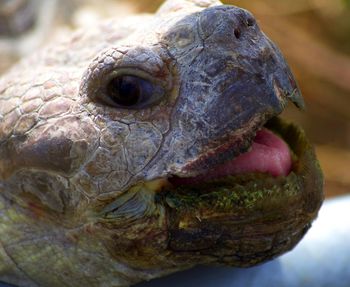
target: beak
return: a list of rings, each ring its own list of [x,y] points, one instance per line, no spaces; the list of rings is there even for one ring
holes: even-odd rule
[[[280,99],[286,105],[289,100],[298,108],[305,111],[305,103],[303,99],[302,94],[294,77],[285,59],[279,50],[275,45],[275,44],[270,41],[273,50],[275,51],[275,55],[278,59],[279,65],[275,66],[276,71],[272,74],[273,76],[273,87],[276,97]]]

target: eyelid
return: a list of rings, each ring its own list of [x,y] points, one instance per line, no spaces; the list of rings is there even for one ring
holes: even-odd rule
[[[108,105],[112,107],[116,107],[115,103],[111,103],[106,95],[106,87],[112,78],[122,76],[132,76],[141,78],[150,82],[155,88],[155,95],[162,95],[161,99],[169,96],[173,86],[173,63],[168,57],[168,53],[162,47],[158,46],[152,49],[141,47],[127,47],[124,49],[114,47],[104,51],[93,60],[83,74],[79,91],[81,97],[88,103],[100,105]],[[147,55],[147,59],[139,56],[144,54]],[[145,104],[144,108],[149,107]]]
[[[167,89],[167,85],[165,82],[158,79],[147,72],[138,68],[132,67],[121,67],[112,71],[105,77],[104,84],[108,83],[110,80],[116,77],[123,76],[131,76],[138,77],[142,79],[147,80],[153,83],[164,87],[164,89]]]

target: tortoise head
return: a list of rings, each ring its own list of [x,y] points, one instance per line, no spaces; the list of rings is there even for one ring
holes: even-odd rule
[[[310,226],[322,202],[322,176],[313,150],[300,129],[277,118],[290,99],[300,109],[305,105],[289,68],[279,50],[261,31],[255,19],[248,11],[209,0],[167,1],[153,17],[143,18],[144,24],[123,35],[123,26],[119,30],[123,37],[113,36],[112,24],[104,24],[93,38],[76,34],[68,42],[72,49],[60,50],[59,59],[52,59],[54,49],[46,50],[41,68],[35,71],[37,82],[45,71],[56,69],[49,81],[32,86],[60,90],[51,97],[41,93],[41,106],[16,119],[26,117],[21,126],[14,124],[12,110],[3,116],[6,127],[0,140],[0,174],[7,217],[15,211],[15,220],[3,231],[16,233],[15,241],[26,242],[29,232],[36,241],[9,247],[9,251],[18,263],[23,255],[38,254],[28,258],[22,269],[38,282],[52,286],[83,279],[92,286],[108,282],[117,286],[155,277],[199,264],[227,264],[237,266],[249,266],[271,259],[295,246]],[[263,129],[269,129],[283,138],[293,163],[288,174],[276,176],[255,170],[238,174],[225,171],[209,176],[213,170],[220,170],[251,149],[257,134]],[[43,275],[36,268],[47,254],[60,254],[61,264],[56,266],[56,255],[46,261],[51,271]],[[82,54],[93,40],[95,51]],[[28,96],[24,94],[18,99],[17,106],[24,103]],[[21,232],[17,226],[25,226],[27,232]],[[37,249],[44,245],[45,253]]]

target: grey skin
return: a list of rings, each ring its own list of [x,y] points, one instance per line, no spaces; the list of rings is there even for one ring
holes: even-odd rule
[[[250,266],[270,259],[292,248],[302,237],[315,217],[322,201],[322,183],[321,174],[312,150],[305,156],[296,149],[294,153],[310,165],[296,165],[293,185],[286,181],[283,186],[288,196],[272,200],[256,200],[263,196],[259,191],[246,195],[237,209],[204,208],[204,201],[183,205],[184,197],[169,187],[168,177],[189,177],[201,174],[248,149],[256,131],[270,119],[281,113],[289,100],[302,108],[303,101],[288,66],[277,48],[260,30],[253,16],[245,10],[210,0],[173,1],[165,2],[156,14],[108,21],[89,31],[78,31],[40,51],[12,68],[0,81],[0,280],[21,286],[126,286],[201,264],[227,264],[237,266]],[[110,80],[123,76],[141,77],[151,91],[150,96],[131,106],[121,106],[110,98]],[[267,193],[274,194],[272,187]]]

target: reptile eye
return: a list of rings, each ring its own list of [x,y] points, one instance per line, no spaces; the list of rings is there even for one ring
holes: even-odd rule
[[[152,97],[153,91],[153,87],[152,83],[148,81],[138,77],[132,76],[119,76],[110,80],[107,86],[107,96],[116,104],[120,106],[127,107],[135,106],[135,105],[143,103]]]
[[[122,108],[137,109],[144,108],[159,100],[165,93],[163,87],[157,83],[151,82],[153,81],[138,76],[128,75],[116,75],[108,81],[103,94],[102,100],[108,104],[115,107]]]

